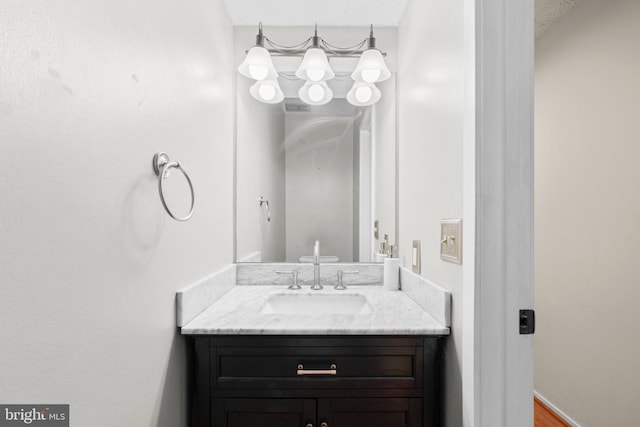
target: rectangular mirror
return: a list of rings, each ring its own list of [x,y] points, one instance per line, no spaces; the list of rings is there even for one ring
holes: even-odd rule
[[[320,241],[321,262],[373,262],[386,233],[390,243],[396,243],[396,130],[395,75],[378,85],[382,95],[380,101],[370,107],[356,107],[348,103],[345,97],[353,82],[346,72],[336,72],[336,77],[328,82],[334,93],[333,100],[323,106],[312,106],[304,103],[296,95],[302,82],[289,73],[281,73],[279,82],[285,95],[284,102],[269,105],[255,99],[248,93],[253,81],[237,74],[236,150],[236,262],[306,262],[313,253],[314,241]],[[374,235],[374,223],[378,224],[378,239]]]

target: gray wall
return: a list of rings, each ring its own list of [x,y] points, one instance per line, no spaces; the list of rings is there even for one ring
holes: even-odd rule
[[[640,3],[636,0],[584,0],[536,41],[535,96],[535,302],[538,320],[535,337],[535,390],[584,427],[640,425],[640,381],[640,330],[636,317],[640,291],[640,167],[640,129],[638,122],[640,91]]]
[[[463,123],[463,0],[440,1],[436,0],[412,0],[408,5],[399,29],[398,80],[398,120],[400,257],[404,266],[411,268],[412,240],[420,240],[422,251],[422,276],[450,290],[452,294],[452,335],[445,348],[445,414],[444,425],[449,427],[462,425],[461,366],[462,348],[462,266],[440,260],[440,220],[444,218],[462,218],[463,180],[462,159]]]
[[[285,134],[283,104],[266,104],[254,99],[248,92],[254,81],[238,74],[237,80],[236,169],[237,189],[236,193],[237,213],[237,260],[241,260],[257,252],[261,252],[261,261],[268,262],[283,261],[285,257],[285,225],[286,221],[285,200]],[[272,221],[267,221],[267,205],[259,206],[257,199],[261,196],[268,200]]]
[[[374,241],[374,250],[378,250],[385,234],[389,236],[389,244],[398,244],[396,220],[397,216],[396,194],[397,172],[397,143],[396,139],[397,131],[396,114],[397,96],[396,73],[392,73],[391,77],[387,80],[376,84],[383,94],[381,99],[373,106],[372,135],[373,173],[372,178],[373,200],[373,217],[378,220],[379,238]]]
[[[291,262],[297,261],[301,256],[312,255],[315,239],[320,241],[321,255],[338,256],[342,262],[353,261],[353,207],[354,203],[353,184],[353,117],[320,117],[310,114],[293,114],[285,114],[286,152],[286,214],[287,218],[286,231],[286,261]]]
[[[178,2],[166,0],[113,0],[33,1],[4,0],[0,4],[0,153],[3,165],[0,169],[0,322],[0,403],[70,403],[73,426],[186,426],[185,347],[175,325],[175,291],[232,262],[233,86],[232,29],[221,0]],[[195,212],[189,223],[171,221],[161,207],[151,163],[153,153],[163,150],[182,164],[190,174],[196,190]],[[178,210],[183,208],[183,197],[170,200]],[[180,178],[175,172],[168,181]]]

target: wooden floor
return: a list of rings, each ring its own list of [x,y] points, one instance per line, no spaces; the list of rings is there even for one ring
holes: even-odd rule
[[[534,397],[534,427],[572,427],[560,417],[552,410],[539,400],[538,398]]]

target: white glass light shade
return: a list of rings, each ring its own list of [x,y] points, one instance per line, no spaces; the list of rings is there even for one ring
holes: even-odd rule
[[[301,100],[306,103],[312,105],[323,105],[329,102],[333,97],[333,92],[324,81],[317,82],[307,81],[303,87],[299,90],[298,94]]]
[[[274,80],[278,77],[270,55],[266,48],[259,46],[255,46],[250,49],[241,65],[238,67],[238,71],[244,76],[258,81],[267,79],[270,80]]]
[[[368,83],[373,83],[387,80],[391,74],[387,67],[383,57],[380,51],[376,49],[367,49],[362,55],[355,70],[354,71],[351,76],[353,80]]]
[[[325,52],[319,48],[308,48],[296,73],[297,77],[304,80],[317,82],[332,79],[335,75],[328,62]]]
[[[381,97],[381,92],[374,84],[356,81],[351,89],[347,94],[346,98],[349,103],[356,106],[366,106],[375,104]]]
[[[270,104],[275,104],[281,102],[284,98],[284,94],[279,85],[277,80],[264,80],[255,82],[250,88],[249,91],[252,96],[259,101]]]

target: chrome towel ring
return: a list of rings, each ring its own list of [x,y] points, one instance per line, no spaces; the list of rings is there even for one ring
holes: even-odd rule
[[[157,152],[153,158],[153,168],[155,173],[158,177],[158,188],[161,201],[166,211],[170,217],[177,221],[186,221],[191,218],[194,208],[195,199],[193,185],[187,173],[178,162],[170,161],[169,156],[163,152]],[[172,168],[180,171],[185,177],[189,185],[191,197],[191,205],[188,214],[183,217],[178,217],[173,214],[166,203],[163,192],[163,184],[164,180],[169,174]]]

